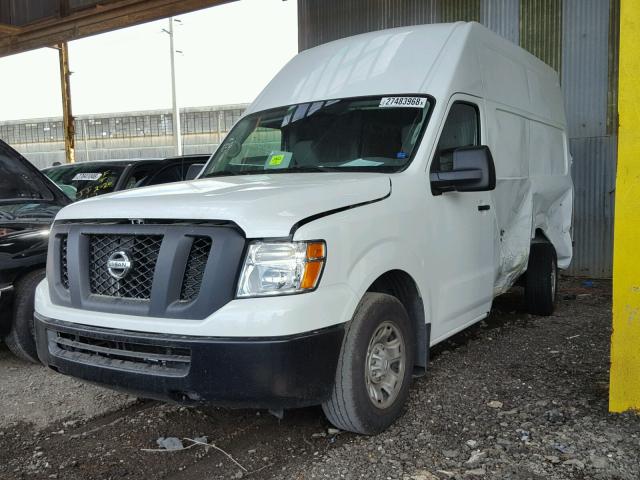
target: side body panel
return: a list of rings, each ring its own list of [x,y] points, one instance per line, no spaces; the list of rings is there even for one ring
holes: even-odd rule
[[[565,121],[559,84],[556,77],[513,58],[513,54],[491,45],[484,49],[482,43],[478,47],[486,98],[487,142],[491,149],[496,163],[497,186],[492,194],[496,208],[496,217],[499,233],[499,244],[494,292],[498,295],[507,291],[526,269],[530,244],[539,229],[553,244],[557,252],[559,268],[567,268],[571,258],[571,244],[570,233],[573,190],[569,172],[569,159]],[[514,80],[508,85],[498,79],[506,77]],[[537,105],[534,114],[531,104]]]

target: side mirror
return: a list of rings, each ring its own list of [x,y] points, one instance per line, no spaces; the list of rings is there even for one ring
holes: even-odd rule
[[[193,164],[191,164],[188,169],[185,178],[185,180],[193,180],[199,175],[203,168],[205,164],[197,163]]]
[[[430,180],[433,193],[437,195],[450,191],[466,192],[489,191],[495,189],[496,181],[495,167],[491,153],[487,146],[458,147],[453,153],[453,168],[449,171],[438,171],[430,173]]]

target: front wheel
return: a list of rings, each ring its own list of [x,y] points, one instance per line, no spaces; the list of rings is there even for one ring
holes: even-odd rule
[[[34,363],[39,363],[34,334],[34,300],[35,290],[38,284],[45,277],[45,270],[36,270],[25,275],[16,282],[15,289],[13,311],[13,317],[10,331],[4,340],[10,351],[23,360]]]
[[[384,430],[401,415],[409,393],[414,360],[414,353],[412,329],[407,312],[399,300],[390,295],[378,293],[367,293],[363,298],[346,330],[340,355],[332,395],[322,406],[324,413],[332,424],[341,429],[362,434],[375,434]]]
[[[530,250],[529,260],[526,275],[525,292],[526,306],[529,313],[537,315],[548,316],[553,313],[555,304],[558,279],[556,253],[552,244],[548,242],[532,243]]]

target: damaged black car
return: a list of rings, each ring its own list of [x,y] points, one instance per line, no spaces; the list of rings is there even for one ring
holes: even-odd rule
[[[72,201],[59,188],[19,153],[0,140],[0,337],[15,355],[26,361],[38,362],[38,358],[33,335],[33,310],[35,288],[44,277],[49,232],[50,226],[59,210]]]

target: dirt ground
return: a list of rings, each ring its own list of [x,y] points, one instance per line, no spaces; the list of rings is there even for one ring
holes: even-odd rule
[[[0,430],[6,429],[18,424],[31,423],[37,428],[43,428],[65,419],[88,420],[112,410],[124,407],[133,403],[135,399],[103,388],[76,381],[68,377],[56,374],[41,366],[24,363],[16,358],[0,342]]]
[[[282,421],[264,412],[184,407],[134,399],[16,361],[0,345],[0,479],[172,479],[183,480],[252,478],[271,479],[353,478],[419,480],[452,479],[559,479],[636,480],[640,478],[640,418],[632,414],[612,415],[607,412],[611,296],[609,282],[572,279],[563,279],[557,313],[551,318],[533,317],[522,312],[520,292],[515,291],[498,299],[489,318],[434,348],[428,375],[414,382],[408,411],[390,430],[373,438],[332,431],[318,407],[287,412]],[[188,449],[173,451],[161,450],[157,444],[159,437],[178,437]],[[212,446],[195,445],[185,438],[205,437]]]

